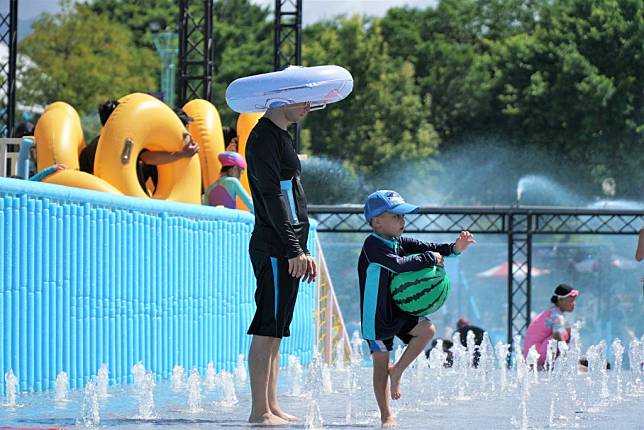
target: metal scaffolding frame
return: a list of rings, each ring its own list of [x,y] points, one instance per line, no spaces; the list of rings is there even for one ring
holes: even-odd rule
[[[212,85],[214,66],[213,21],[213,0],[180,0],[179,7],[179,57],[177,75],[177,105],[182,106],[190,100],[199,98],[212,101]]]
[[[9,54],[6,61],[0,63],[0,137],[12,137],[14,132],[15,124],[16,88],[17,41],[17,26],[18,4],[18,0],[10,0],[9,9],[8,13],[4,14],[0,14],[0,42],[5,44],[8,48]]]
[[[274,70],[280,70],[284,67],[290,65],[301,65],[302,23],[302,0],[275,0],[274,37],[274,55],[273,64]]]
[[[274,33],[274,50],[273,67],[275,71],[281,70],[288,65],[301,65],[302,61],[301,55],[302,39],[302,0],[275,0]],[[294,143],[296,151],[299,153],[300,147],[300,125],[298,124],[291,127],[291,131],[294,136]]]
[[[458,233],[464,230],[468,230],[476,234],[502,234],[507,236],[508,252],[507,257],[509,270],[507,284],[508,305],[507,342],[512,344],[514,335],[523,334],[530,321],[532,277],[532,240],[535,235],[566,234],[571,235],[637,235],[644,224],[644,212],[633,210],[606,210],[542,207],[532,207],[497,206],[493,207],[425,207],[420,209],[418,213],[406,215],[405,233]],[[371,233],[371,228],[364,219],[362,206],[331,206],[311,205],[308,213],[318,222],[316,230],[320,233]]]

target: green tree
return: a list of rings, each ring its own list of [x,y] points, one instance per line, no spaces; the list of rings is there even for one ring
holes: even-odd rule
[[[585,167],[585,179],[597,183],[609,176],[615,177],[622,190],[640,194],[644,176],[644,171],[638,167],[644,160],[641,150],[644,139],[644,43],[644,2],[640,0],[561,0],[543,7],[539,23],[532,34],[519,34],[496,44],[493,49],[493,62],[497,79],[493,90],[496,101],[495,110],[500,113],[508,131],[534,146],[538,146],[567,160]]]
[[[214,3],[214,16],[213,29],[214,33],[215,73],[213,80],[213,101],[222,116],[222,123],[234,125],[237,115],[228,108],[225,101],[225,90],[232,81],[243,76],[269,72],[273,70],[273,33],[272,14],[270,8],[257,5],[248,0],[220,0]]]
[[[154,50],[153,35],[150,25],[154,22],[160,25],[159,30],[164,30],[176,32],[179,15],[178,1],[174,0],[94,0],[89,3],[89,8],[97,14],[108,17],[111,21],[116,22],[127,27],[132,32],[134,44],[139,47],[145,47]]]
[[[362,172],[376,172],[393,161],[429,157],[435,153],[439,143],[439,139],[431,124],[426,121],[424,112],[430,105],[430,98],[422,99],[416,92],[413,64],[406,62],[394,64],[388,54],[387,46],[382,37],[380,21],[355,17],[310,25],[305,31],[303,53],[305,65],[339,64],[345,67],[352,73],[354,80],[354,90],[347,100],[328,107],[325,113],[315,113],[309,116],[304,125],[310,132],[310,148],[314,154],[323,154],[342,160],[348,160]]]
[[[433,124],[442,137],[447,137],[489,124],[492,99],[491,87],[495,81],[489,55],[490,47],[494,42],[533,28],[537,9],[542,0],[442,0],[434,7],[423,9],[406,8],[391,8],[382,21],[384,39],[389,44],[391,55],[395,60],[411,61],[414,65],[416,76],[422,97],[430,96],[432,101],[427,120]]]
[[[46,105],[55,101],[65,101],[81,112],[95,111],[97,104],[106,99],[119,97],[135,91],[154,91],[158,85],[154,71],[158,69],[158,62],[153,52],[148,49],[135,47],[131,32],[125,27],[93,12],[85,6],[64,2],[62,12],[55,14],[45,14],[33,24],[34,31],[22,41],[19,47],[20,52],[30,58],[34,65],[23,70],[19,99],[22,103]]]
[[[213,7],[213,59],[215,72],[213,78],[213,103],[217,106],[224,124],[234,124],[237,115],[228,109],[225,100],[225,89],[234,79],[244,76],[272,71],[273,46],[271,13],[270,9],[253,3],[249,0],[216,0]],[[114,22],[118,22],[128,27],[134,35],[134,41],[138,47],[154,49],[153,38],[149,23],[160,22],[166,31],[178,32],[179,7],[176,0],[94,0],[90,6],[94,12],[107,16]],[[203,10],[203,2],[196,2],[191,11],[198,20]],[[158,75],[158,68],[153,71]]]

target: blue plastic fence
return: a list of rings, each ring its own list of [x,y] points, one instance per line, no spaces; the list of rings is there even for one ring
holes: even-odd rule
[[[189,369],[195,366],[203,373],[209,361],[213,361],[217,369],[233,369],[239,353],[247,353],[250,339],[245,333],[253,315],[255,282],[247,250],[253,223],[252,215],[239,211],[119,196],[48,184],[0,178],[0,370],[3,376],[11,368],[20,381],[20,391],[52,389],[58,372],[67,371],[71,388],[82,387],[104,362],[109,366],[111,383],[131,382],[131,367],[140,361],[158,377],[168,378],[175,364]],[[294,353],[306,364],[310,361],[315,341],[314,313],[316,304],[316,286],[303,284],[300,291],[291,330],[292,336],[283,343],[282,360]],[[308,248],[314,253],[316,248],[311,241]],[[4,379],[0,385],[3,395]]]

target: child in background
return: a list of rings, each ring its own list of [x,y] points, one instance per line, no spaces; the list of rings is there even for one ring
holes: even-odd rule
[[[236,199],[238,195],[253,214],[253,206],[252,199],[244,188],[240,181],[241,175],[246,167],[246,163],[242,156],[238,153],[230,151],[219,153],[218,158],[222,166],[220,178],[208,187],[204,195],[204,204],[212,206],[222,206],[232,209],[237,209]]]

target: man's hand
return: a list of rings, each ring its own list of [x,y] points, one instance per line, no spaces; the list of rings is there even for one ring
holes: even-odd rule
[[[434,256],[436,263],[437,266],[443,266],[443,257],[440,253],[431,251],[433,252],[430,253]]]
[[[314,258],[310,256],[307,256],[307,271],[304,278],[304,281],[309,283],[315,281],[317,277],[317,266]]]
[[[457,253],[462,253],[469,245],[477,243],[474,239],[472,234],[468,231],[462,231],[455,242],[454,247],[454,251]]]
[[[288,260],[289,266],[289,273],[292,277],[297,278],[302,278],[306,282],[311,282],[316,279],[317,275],[317,267],[314,259],[308,255],[302,254],[298,256]]]
[[[184,145],[180,152],[181,156],[187,158],[191,157],[197,153],[198,153],[200,148],[198,144],[193,140],[192,136],[188,133],[184,133],[183,138]]]
[[[292,277],[296,278],[300,278],[306,274],[308,266],[308,260],[306,254],[301,254],[295,257],[288,259],[288,263],[289,267],[288,266],[289,273]]]

